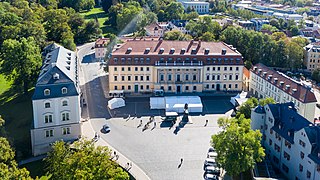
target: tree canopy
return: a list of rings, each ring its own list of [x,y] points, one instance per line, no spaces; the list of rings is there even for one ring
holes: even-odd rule
[[[251,118],[251,110],[257,106],[260,105],[260,106],[264,106],[268,104],[274,104],[276,103],[274,99],[270,97],[269,97],[262,99],[258,100],[257,98],[253,97],[251,97],[244,103],[240,106],[237,112],[236,118],[237,116],[238,118],[242,115],[246,118]]]
[[[99,146],[95,147],[93,141],[84,140],[80,140],[70,145],[60,141],[55,142],[52,147],[52,151],[48,153],[46,160],[45,158],[46,165],[46,169],[48,173],[52,174],[52,179],[111,179],[120,180],[129,179],[129,175],[124,171],[119,166],[116,162],[112,161],[110,155],[110,150],[106,147]]]
[[[259,130],[254,131],[250,129],[250,119],[246,119],[243,114],[236,118],[219,118],[218,120],[219,128],[220,126],[223,130],[217,134],[212,136],[211,142],[212,146],[216,149],[218,155],[216,159],[219,166],[226,170],[228,174],[234,176],[253,168],[256,162],[261,162],[265,155],[264,150],[260,143],[262,135]]]

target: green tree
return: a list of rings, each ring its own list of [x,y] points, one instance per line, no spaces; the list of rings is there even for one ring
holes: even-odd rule
[[[212,146],[216,149],[218,155],[216,159],[217,163],[231,175],[234,176],[241,174],[241,173],[253,168],[256,163],[262,161],[265,155],[264,150],[260,143],[262,135],[258,130],[254,131],[250,129],[250,119],[246,119],[243,114],[236,118],[232,118],[230,119],[226,118],[222,118],[218,119],[218,125],[224,130],[217,134],[212,136],[211,142]]]
[[[210,32],[205,32],[200,38],[200,40],[205,41],[214,41],[215,40],[215,36]]]
[[[165,20],[169,21],[170,20],[176,19],[180,19],[182,15],[184,12],[184,8],[181,3],[177,2],[172,2],[164,9],[165,15]]]
[[[106,147],[98,146],[100,147],[95,147],[94,143],[90,141],[85,140],[81,140],[72,144],[72,146],[61,141],[55,143],[52,147],[52,151],[48,153],[47,159],[45,159],[47,171],[52,174],[52,179],[129,179],[129,175],[124,171],[119,166],[116,162],[112,161],[110,155],[110,150]]]
[[[33,179],[29,176],[29,172],[27,169],[23,168],[18,168],[16,161],[14,160],[15,154],[15,153],[11,147],[7,139],[3,137],[0,137],[0,178],[3,179]],[[0,114],[0,130],[4,124],[4,121]]]
[[[267,24],[263,24],[261,30],[266,30],[272,32],[270,33],[276,32],[279,30],[274,26]]]
[[[21,38],[21,40],[13,40],[11,39],[5,40],[2,46],[0,56],[0,73],[4,74],[7,79],[13,81],[15,85],[22,88],[24,93],[27,93],[29,87],[33,87],[35,80],[38,75],[38,71],[41,65],[41,59],[40,50],[38,46],[34,40],[32,36],[28,38]]]
[[[193,38],[188,35],[182,33],[181,31],[177,30],[173,30],[171,31],[167,31],[164,35],[164,39],[167,40],[178,40],[182,41],[185,40],[189,40]]]
[[[294,69],[301,68],[301,67],[303,63],[303,58],[304,52],[302,47],[301,47],[296,43],[292,41],[291,40],[288,44],[287,42],[288,55],[288,59],[289,63],[287,63],[287,67]]]
[[[259,104],[260,106],[264,106],[268,104],[275,104],[276,103],[274,99],[270,97],[265,97],[267,98],[261,99],[259,100]]]
[[[293,26],[291,26],[290,31],[292,35],[292,36],[296,36],[300,34],[298,27],[295,25]]]
[[[192,21],[192,20],[186,25],[186,29],[191,31],[191,34],[196,38],[198,38],[204,34],[204,33],[209,32],[213,34],[215,38],[218,38],[220,34],[221,30],[221,27],[218,22],[214,21],[211,20],[213,19],[209,16],[202,16],[204,17],[200,17],[198,21]]]
[[[317,69],[312,72],[312,77],[311,75],[312,80],[316,81],[318,84],[320,81],[320,69]]]
[[[236,117],[240,117],[240,115],[244,115],[245,118],[251,118],[251,112],[252,108],[254,108],[258,105],[259,101],[254,97],[249,98],[245,103],[244,103],[240,106],[238,111],[237,112]]]

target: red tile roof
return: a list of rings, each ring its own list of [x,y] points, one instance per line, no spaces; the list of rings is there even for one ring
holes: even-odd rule
[[[241,56],[241,54],[226,44],[222,42],[212,42],[190,41],[172,41],[153,39],[155,40],[145,39],[139,39],[135,40],[128,40],[112,53],[114,55],[125,55],[123,54],[132,55],[146,55],[144,54],[153,55],[182,55],[182,51],[184,48],[185,52],[183,55],[204,55],[206,49],[209,50],[208,55],[221,55],[222,49],[226,50],[226,55],[232,55]],[[149,49],[148,53],[146,53],[146,49]],[[160,50],[163,49],[163,52]]]
[[[304,103],[318,102],[317,101],[317,100],[312,89],[306,86],[301,83],[297,82],[290,78],[283,75],[276,71],[271,69],[264,65],[260,63],[253,66],[250,70],[251,72],[261,77],[267,81],[293,97]],[[290,85],[289,89],[286,88],[286,85]],[[283,82],[283,85],[280,84],[280,82]],[[296,91],[295,93],[293,90],[294,88]],[[277,78],[277,81],[275,81],[275,78]],[[261,71],[258,70],[262,69],[261,70]],[[265,71],[265,76],[264,74]],[[273,76],[268,76],[271,75]]]
[[[245,66],[243,69],[243,73],[245,77],[250,78],[250,72]]]
[[[100,38],[96,40],[95,45],[97,47],[101,47],[107,44],[110,40],[109,38]]]

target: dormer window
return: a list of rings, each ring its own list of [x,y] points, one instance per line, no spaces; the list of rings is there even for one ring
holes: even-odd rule
[[[67,89],[68,88],[64,87],[62,89],[62,94],[67,94]]]
[[[50,90],[49,89],[45,89],[44,91],[44,95],[47,96],[51,95],[50,94]]]
[[[68,101],[67,100],[63,100],[62,102],[62,106],[68,106]]]
[[[51,106],[49,102],[46,102],[45,104],[45,108],[50,108]]]

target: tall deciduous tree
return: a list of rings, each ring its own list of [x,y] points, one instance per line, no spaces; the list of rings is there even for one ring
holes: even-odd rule
[[[48,157],[45,159],[47,166],[48,172],[52,174],[52,179],[115,179],[119,179],[123,180],[129,178],[128,174],[121,169],[115,162],[111,160],[109,148],[105,147],[95,147],[91,141],[82,140],[76,142],[71,146],[60,141],[55,143],[52,147],[52,151],[48,153]]]
[[[28,93],[28,88],[34,83],[38,75],[38,71],[41,65],[41,59],[40,50],[38,46],[34,40],[32,36],[28,38],[21,38],[21,40],[13,40],[11,39],[5,40],[2,46],[0,56],[0,73],[4,74],[7,79],[12,80],[17,87],[22,86],[24,93]]]
[[[229,118],[222,118],[218,119],[218,125],[224,130],[217,134],[212,136],[212,145],[216,150],[218,155],[216,159],[217,163],[231,175],[234,176],[253,168],[256,162],[261,162],[265,155],[264,150],[260,143],[262,135],[258,130],[254,131],[250,129],[250,119],[246,119],[243,115],[239,116],[241,117],[228,119]]]

